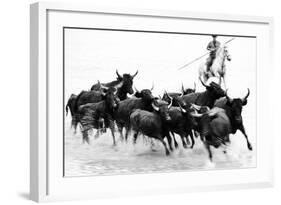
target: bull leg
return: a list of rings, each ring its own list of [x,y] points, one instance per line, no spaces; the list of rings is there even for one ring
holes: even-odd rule
[[[245,137],[247,142],[247,145],[248,149],[252,151],[253,149],[251,143],[249,142],[248,137],[245,131],[244,125],[241,125],[239,129]]]
[[[83,130],[82,133],[83,139],[83,143],[88,142],[86,143],[91,144],[89,143],[88,130]]]
[[[136,144],[137,139],[139,132],[137,130],[134,134],[133,139],[133,144]]]
[[[171,151],[173,151],[172,142],[172,141],[171,137],[169,133],[167,133],[166,138],[167,138],[170,150]]]
[[[122,142],[124,140],[123,131],[123,126],[119,125],[117,125],[119,133],[120,133],[120,138]]]
[[[165,142],[162,137],[156,137],[157,139],[161,141],[165,149],[166,155],[167,157],[170,153]]]
[[[113,145],[115,146],[116,145],[115,134],[115,129],[114,122],[110,120],[109,124],[109,128],[110,128],[113,140]]]
[[[151,149],[152,151],[156,151],[154,147],[155,147],[155,144],[152,138],[150,140]]]
[[[178,144],[176,140],[175,135],[173,132],[171,132],[173,137],[174,145],[176,149],[178,148]]]
[[[191,139],[191,150],[193,148],[195,143],[194,138],[192,131],[191,132],[190,130],[189,135]],[[188,139],[188,136],[187,137]]]
[[[130,132],[130,128],[126,126],[125,133],[125,140],[127,143],[129,132]]]
[[[186,144],[189,145],[191,144],[189,138],[189,134],[185,134],[184,137],[186,141]]]
[[[187,145],[184,139],[186,134],[184,133],[179,133],[180,137],[181,137],[182,143],[184,148],[187,148]]]
[[[226,81],[225,80],[225,76],[222,77],[225,88],[225,90],[227,90]]]
[[[100,129],[97,129],[97,131],[94,137],[96,139],[99,137],[100,133]]]
[[[213,158],[210,146],[205,140],[204,144],[208,152],[209,158],[212,163],[212,158]]]

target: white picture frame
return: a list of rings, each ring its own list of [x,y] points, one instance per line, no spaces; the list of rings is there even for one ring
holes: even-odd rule
[[[273,36],[273,19],[269,17],[248,16],[178,11],[166,11],[110,8],[98,8],[93,5],[62,3],[53,3],[40,2],[31,5],[30,14],[30,119],[30,198],[36,202],[57,200],[88,199],[94,198],[166,193],[247,188],[268,187],[273,186],[273,133],[271,128],[272,116],[264,109],[270,104],[266,85],[271,85],[269,71],[273,68],[272,64]],[[153,29],[153,24],[149,26],[144,19],[154,18],[159,20],[159,29],[163,28],[173,32],[173,25],[168,21],[181,22],[191,20],[197,22],[212,22],[216,24],[222,24],[227,27],[227,23],[237,24],[237,28],[241,28],[236,34],[241,33],[258,36],[259,44],[257,51],[257,94],[257,139],[258,143],[257,154],[257,168],[238,170],[217,170],[155,174],[139,174],[133,175],[90,177],[64,178],[61,169],[62,139],[55,138],[57,131],[63,129],[53,125],[56,118],[53,113],[61,109],[54,106],[52,100],[57,96],[63,96],[55,89],[61,77],[60,64],[56,65],[62,54],[60,48],[63,44],[49,45],[53,38],[50,28],[60,29],[64,26],[74,25],[83,27],[87,26],[87,22],[83,21],[84,17],[89,19],[92,14],[106,16],[120,16],[124,18],[131,18],[136,17],[144,25],[136,25]],[[81,13],[80,17],[74,16],[71,22],[65,23],[67,18]],[[117,21],[110,24],[115,27],[123,27],[122,21],[119,26]],[[218,33],[232,32],[216,27]],[[62,17],[50,16],[50,12],[57,13],[54,15],[67,15]],[[204,32],[204,28],[197,28],[197,32]],[[261,137],[266,135],[266,139]],[[52,18],[55,18],[55,24]]]

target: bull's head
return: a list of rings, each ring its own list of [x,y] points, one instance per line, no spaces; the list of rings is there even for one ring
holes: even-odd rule
[[[183,102],[182,95],[173,95],[173,97],[172,97],[165,91],[163,96],[162,99],[163,100],[169,103],[172,103],[173,106],[179,106],[179,105],[185,108],[187,107],[187,104],[184,100]]]
[[[223,54],[225,58],[229,61],[231,61],[231,57],[226,46],[224,46],[223,50],[224,48],[223,52],[225,52]]]
[[[133,90],[132,88],[133,84],[133,80],[136,75],[138,74],[138,70],[134,75],[127,74],[123,74],[122,77],[118,72],[118,70],[116,70],[117,78],[117,80],[121,82],[122,80],[123,84],[122,87],[122,91],[125,93],[133,94]]]
[[[211,82],[210,85],[206,85],[202,80],[200,77],[200,80],[202,84],[207,90],[209,92],[216,98],[214,99],[219,99],[220,97],[224,97],[226,95],[224,90],[222,89],[220,85],[214,82]]]
[[[154,87],[154,86],[153,84],[151,89],[144,89],[140,91],[139,92],[135,86],[135,91],[136,91],[134,95],[136,96],[134,97],[141,98],[142,98],[144,102],[150,103],[156,98],[152,95],[152,91]]]
[[[234,119],[237,124],[241,124],[242,122],[242,117],[241,115],[243,106],[247,104],[247,99],[250,94],[250,92],[249,87],[247,93],[243,98],[235,98],[233,99],[228,96],[226,91],[226,98],[227,100],[226,105],[230,107],[231,109],[231,114],[232,114]]]
[[[109,87],[103,86],[102,97],[104,101],[105,99],[105,101],[107,105],[110,109],[114,109],[117,108],[118,105],[120,101],[121,100],[117,97],[116,92],[117,94],[117,90],[121,85],[122,87],[122,82],[119,83],[119,84],[114,87]]]
[[[170,121],[171,119],[170,115],[169,115],[168,111],[171,107],[172,105],[172,101],[169,105],[166,101],[161,100],[157,99],[159,100],[154,100],[151,105],[152,105],[153,109],[158,113],[159,113],[160,117],[166,121]]]
[[[182,95],[186,95],[192,93],[194,93],[196,90],[196,85],[194,82],[194,89],[190,88],[185,89],[183,85],[182,83]]]

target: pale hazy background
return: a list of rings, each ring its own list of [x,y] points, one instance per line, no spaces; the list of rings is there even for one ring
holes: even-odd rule
[[[137,69],[139,73],[134,80],[134,85],[139,89],[150,88],[154,82],[153,94],[157,96],[163,94],[164,90],[171,91],[180,91],[182,82],[185,87],[193,87],[194,81],[197,85],[197,92],[205,89],[198,80],[198,67],[206,61],[207,56],[184,69],[178,70],[181,66],[206,53],[207,43],[212,40],[211,36],[205,35],[173,34],[114,31],[88,30],[82,29],[65,29],[65,100],[73,93],[77,94],[82,90],[89,90],[98,79],[102,82],[108,82],[116,79],[116,69],[121,73],[135,73]],[[109,132],[98,139],[91,139],[91,145],[81,145],[81,134],[74,135],[70,127],[70,117],[68,116],[65,121],[66,144],[65,167],[66,176],[71,176],[130,173],[158,171],[173,171],[206,169],[205,163],[208,158],[202,143],[197,141],[193,150],[185,150],[181,148],[172,154],[173,158],[165,158],[162,145],[158,146],[159,152],[156,154],[151,151],[149,145],[140,144],[136,147],[132,147],[131,143],[125,144],[118,142],[118,146],[112,149],[112,139]],[[251,93],[248,99],[248,104],[244,107],[243,114],[244,124],[254,149],[253,153],[248,151],[244,137],[239,131],[231,137],[232,141],[227,157],[218,151],[214,150],[214,160],[217,164],[213,167],[226,169],[252,167],[256,165],[256,64],[256,38],[237,37],[227,45],[233,61],[225,63],[227,71],[226,78],[228,92],[231,97],[243,97],[250,87]],[[220,36],[217,38],[222,44],[232,38]],[[118,139],[120,134],[116,134]]]

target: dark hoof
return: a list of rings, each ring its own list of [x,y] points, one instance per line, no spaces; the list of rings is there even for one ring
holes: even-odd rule
[[[193,145],[189,148],[193,149],[194,145]]]
[[[169,156],[170,154],[170,153],[167,149],[166,151],[166,156]]]
[[[251,152],[253,149],[251,144],[248,144],[248,148]]]
[[[186,150],[188,148],[186,144],[183,144],[183,146]]]
[[[179,146],[177,145],[179,144],[175,144],[175,147],[177,150]]]
[[[222,152],[225,154],[227,154],[227,151],[225,150]]]

